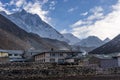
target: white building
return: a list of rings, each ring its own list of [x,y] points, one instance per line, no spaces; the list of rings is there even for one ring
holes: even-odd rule
[[[23,57],[24,55],[24,51],[22,50],[0,50],[0,52],[4,52],[8,53],[9,61],[11,62],[13,62],[16,61],[14,62],[19,61],[24,61]]]
[[[0,63],[9,62],[9,57],[7,52],[0,51]]]
[[[62,63],[66,62],[66,59],[66,58],[70,56],[74,56],[82,52],[72,51],[59,50],[57,51],[49,51],[40,53],[34,56],[34,58],[36,62],[47,63]],[[71,62],[71,58],[70,60],[69,58],[70,61],[67,60],[69,62]],[[73,60],[72,60],[73,63],[75,61]]]

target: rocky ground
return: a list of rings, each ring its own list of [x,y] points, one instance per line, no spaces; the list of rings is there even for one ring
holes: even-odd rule
[[[34,76],[25,77],[27,78],[14,77],[15,78],[9,77],[0,77],[0,80],[120,80],[120,75],[97,75],[95,76],[70,76],[56,77],[45,77],[45,78],[36,76],[32,77]]]
[[[6,63],[4,64],[0,64],[0,80],[120,80],[120,74],[115,74],[111,73],[102,75],[100,74],[96,74],[96,70],[91,68],[83,67],[72,65],[61,65],[49,64],[33,63]],[[114,72],[116,72],[115,70]]]

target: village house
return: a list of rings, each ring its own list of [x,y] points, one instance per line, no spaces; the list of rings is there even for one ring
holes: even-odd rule
[[[34,56],[35,62],[48,63],[65,63],[66,61],[66,59],[68,57],[75,56],[79,54],[80,54],[82,53],[78,51],[74,51],[60,50],[56,51],[52,50],[50,51],[48,51],[40,53]],[[72,62],[73,64],[74,60],[73,59],[69,59],[68,61],[67,59],[67,62],[70,62],[68,63]]]
[[[8,56],[6,57],[10,60],[7,61],[12,62],[21,62],[25,61],[24,56],[24,51],[22,50],[0,50],[0,52],[3,52],[1,54],[5,53],[3,54]]]
[[[29,49],[31,50],[27,50],[23,53],[25,53],[24,56],[25,57],[27,61],[34,61],[34,60],[33,56],[42,52],[41,50],[33,50]]]
[[[22,50],[8,50],[10,62],[24,62],[25,61],[24,56],[24,51]]]
[[[78,64],[78,63],[83,57],[82,51],[79,55],[79,52],[77,55],[73,56],[67,56],[65,59],[66,63]]]
[[[115,58],[109,55],[95,55],[89,58],[89,65],[94,65],[104,69],[111,68],[118,67],[118,63],[117,58]]]
[[[0,51],[0,63],[9,62],[9,56],[7,52],[4,52]]]
[[[118,67],[120,67],[120,52],[115,52],[117,53],[112,53],[113,57],[117,59]]]

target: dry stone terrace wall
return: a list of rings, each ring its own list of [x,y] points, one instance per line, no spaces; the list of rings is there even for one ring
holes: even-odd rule
[[[36,62],[31,63],[27,62],[29,63],[8,63],[0,64],[0,76],[7,76],[5,77],[9,76],[13,77],[11,76],[20,76],[24,77],[29,76],[36,76],[45,77],[54,76],[52,77],[57,76],[63,76],[67,75],[65,76],[69,75],[67,76],[76,75],[82,75],[84,71],[85,74],[92,73],[96,70],[94,70],[85,68],[72,66],[73,65],[69,66],[71,65],[62,65],[48,64],[34,63]]]
[[[81,67],[76,65],[64,65],[48,64],[44,64],[33,62],[27,62],[23,63],[19,62],[21,63],[6,63],[0,64],[0,80],[4,80],[2,78],[8,79],[15,78],[21,78],[19,79],[24,78],[41,78],[56,77],[61,77],[72,76],[76,76],[91,75],[96,75],[96,70],[94,69],[89,68],[85,67]],[[113,69],[112,71],[114,72]]]
[[[22,69],[31,68],[29,69],[38,68],[45,68],[51,65],[52,64],[44,64],[32,62],[15,62],[11,63],[4,63],[0,64],[0,69],[7,69],[5,68],[16,69],[17,68],[18,69]]]

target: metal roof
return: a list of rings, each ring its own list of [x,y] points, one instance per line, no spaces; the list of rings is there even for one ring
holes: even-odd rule
[[[110,59],[114,58],[110,55],[105,55],[101,54],[103,55],[94,55],[92,56],[100,59]]]
[[[23,54],[24,51],[22,50],[0,50],[0,52],[7,52],[9,54]]]

